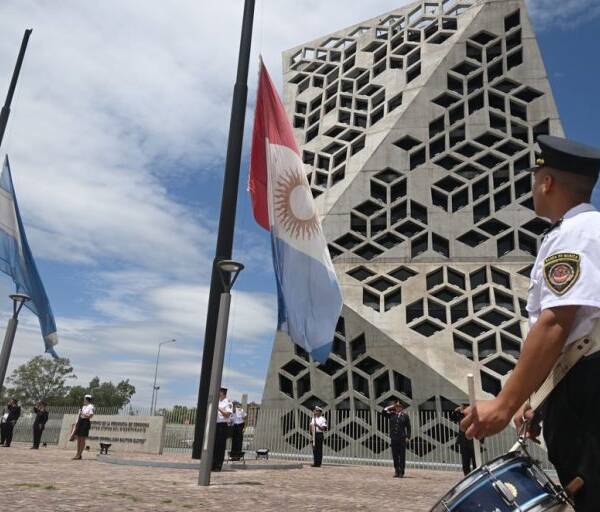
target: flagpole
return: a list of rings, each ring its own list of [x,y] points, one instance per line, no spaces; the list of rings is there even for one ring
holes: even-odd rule
[[[18,316],[25,303],[30,300],[30,297],[24,294],[15,293],[9,296],[13,302],[13,314],[8,322],[2,347],[0,354],[0,393],[4,387],[4,382],[12,348],[14,341],[18,324]]]
[[[195,422],[194,440],[192,454],[192,458],[199,459],[201,455],[204,436],[209,390],[213,368],[213,361],[220,297],[228,283],[222,283],[217,265],[220,260],[231,260],[236,210],[247,97],[247,82],[252,34],[255,0],[245,0],[236,81],[234,88],[222,197],[215,257],[213,263],[205,331],[201,372]]]
[[[32,29],[26,29],[23,38],[15,67],[5,102],[0,112],[0,146],[1,146],[10,113],[10,108],[16,87],[17,82],[30,36],[32,32]]]

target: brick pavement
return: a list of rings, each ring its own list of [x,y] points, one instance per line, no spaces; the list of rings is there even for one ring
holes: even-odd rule
[[[84,461],[71,461],[72,452],[50,447],[36,451],[16,442],[10,449],[0,448],[0,501],[14,509],[37,504],[44,510],[54,512],[86,510],[91,512],[134,511],[158,511],[217,510],[231,499],[240,500],[246,510],[275,511],[379,511],[392,504],[395,512],[413,512],[428,511],[434,502],[461,477],[457,472],[423,471],[409,470],[406,479],[393,479],[391,468],[356,466],[327,466],[312,469],[308,465],[299,470],[260,470],[213,473],[211,488],[201,488],[196,485],[197,471],[193,470],[121,466],[96,462],[94,454],[86,453]],[[165,455],[160,460],[190,462],[189,456]],[[150,458],[142,455],[119,454],[123,458]]]

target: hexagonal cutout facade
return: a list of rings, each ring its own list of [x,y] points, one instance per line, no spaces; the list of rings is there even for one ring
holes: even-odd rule
[[[529,271],[548,223],[534,214],[531,193],[531,175],[524,171],[534,163],[538,135],[563,133],[524,0],[476,1],[427,0],[410,5],[284,52],[285,106],[293,123],[312,191],[323,218],[323,226],[344,296],[344,308],[334,339],[330,360],[318,366],[280,335],[276,338],[263,398],[263,408],[282,412],[275,425],[290,445],[301,446],[307,435],[297,414],[310,414],[310,406],[322,403],[332,427],[325,440],[327,453],[343,455],[354,446],[375,456],[388,449],[386,424],[380,409],[397,398],[419,418],[409,450],[416,458],[425,458],[453,446],[456,427],[443,415],[466,399],[466,374],[474,374],[481,397],[495,395],[516,363],[526,326],[526,299]]]

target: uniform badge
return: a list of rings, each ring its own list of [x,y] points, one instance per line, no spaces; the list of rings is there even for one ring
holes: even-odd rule
[[[580,255],[573,253],[557,253],[544,259],[544,275],[546,283],[550,290],[557,295],[562,295],[568,291],[576,282],[580,275]]]

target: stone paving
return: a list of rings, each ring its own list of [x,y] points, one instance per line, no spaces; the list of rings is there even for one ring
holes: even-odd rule
[[[461,478],[458,472],[409,470],[405,479],[392,478],[393,469],[381,467],[351,466],[325,466],[315,469],[306,464],[302,469],[288,470],[243,470],[213,473],[210,488],[197,487],[197,470],[121,466],[98,462],[94,453],[85,452],[83,461],[71,461],[73,452],[50,447],[30,451],[28,445],[14,443],[10,449],[0,448],[0,502],[14,509],[35,507],[52,512],[85,510],[90,512],[135,511],[240,510],[261,511],[378,511],[389,509],[399,512],[415,512],[428,511],[435,502]],[[169,455],[159,457],[164,461],[190,462],[189,455]],[[118,454],[119,458],[150,460],[158,457],[134,454]]]

